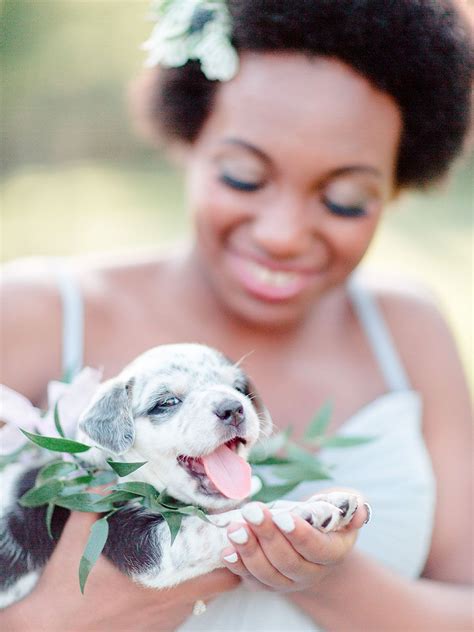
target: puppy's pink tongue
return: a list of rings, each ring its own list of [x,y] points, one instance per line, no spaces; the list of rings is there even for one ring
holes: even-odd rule
[[[212,453],[206,456],[201,457],[206,474],[218,490],[225,496],[232,499],[242,499],[246,497],[250,494],[251,486],[251,467],[245,460],[225,445],[222,445]]]

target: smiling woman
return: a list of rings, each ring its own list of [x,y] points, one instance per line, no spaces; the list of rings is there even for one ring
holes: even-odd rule
[[[173,593],[141,594],[131,603],[132,589],[98,563],[96,593],[83,601],[72,593],[58,601],[60,612],[49,612],[49,596],[62,577],[52,559],[38,588],[14,609],[11,620],[19,622],[36,607],[49,625],[53,614],[65,623],[76,612],[79,631],[117,623],[107,591],[113,588],[115,605],[126,620],[131,606],[142,627],[221,630],[411,629],[464,630],[470,626],[469,510],[453,522],[451,509],[470,500],[470,406],[462,369],[451,337],[433,301],[407,281],[395,285],[379,277],[370,281],[355,271],[374,238],[388,203],[410,187],[424,187],[441,179],[463,148],[470,120],[473,54],[470,30],[456,1],[300,0],[284,3],[274,0],[171,0],[158,6],[158,25],[148,43],[150,58],[163,64],[150,70],[136,95],[150,131],[182,155],[189,214],[194,230],[190,243],[175,252],[118,260],[64,262],[56,277],[49,261],[12,263],[4,276],[5,382],[35,401],[43,399],[48,380],[65,370],[77,371],[80,363],[102,367],[109,378],[141,352],[160,343],[200,341],[243,361],[272,415],[276,428],[303,438],[315,411],[329,400],[335,402],[330,428],[335,444],[345,442],[352,431],[377,439],[362,446],[348,445],[344,451],[321,450],[320,458],[331,470],[336,488],[357,488],[361,504],[349,528],[330,538],[288,511],[275,523],[265,505],[246,507],[245,520],[229,526],[229,547],[221,552],[226,571]],[[168,424],[183,405],[179,391],[151,401],[164,444]],[[188,444],[180,453],[194,480],[220,478],[215,463],[195,462],[201,453]],[[297,500],[323,490],[325,483],[313,482],[295,489],[288,498]],[[200,620],[187,619],[191,597],[209,603]],[[355,535],[367,517],[362,498],[370,499],[375,520]],[[235,576],[264,590],[257,592],[235,587]],[[153,442],[144,438],[139,453],[153,451]],[[236,420],[240,412],[226,409],[220,415]],[[61,364],[61,347],[73,350]],[[228,445],[230,457],[243,446]],[[419,232],[421,248],[429,230]]]

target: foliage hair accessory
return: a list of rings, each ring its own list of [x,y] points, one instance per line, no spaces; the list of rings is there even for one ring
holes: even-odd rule
[[[238,55],[230,40],[231,34],[231,18],[225,0],[157,0],[152,5],[152,18],[156,23],[149,38],[141,47],[149,52],[145,67],[160,65],[167,67],[181,67],[191,60],[199,60],[202,71],[208,80],[228,81],[236,75],[239,64]]]

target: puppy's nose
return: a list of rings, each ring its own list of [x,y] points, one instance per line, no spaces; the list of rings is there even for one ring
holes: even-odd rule
[[[239,426],[244,420],[244,412],[242,404],[236,400],[225,400],[216,407],[215,412],[218,418],[222,420],[227,425]]]

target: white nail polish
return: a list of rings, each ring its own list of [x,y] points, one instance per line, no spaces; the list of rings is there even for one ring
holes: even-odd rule
[[[228,555],[223,558],[224,560],[230,563],[234,563],[238,561],[238,557],[237,553],[234,552]]]
[[[295,528],[295,523],[293,518],[290,513],[286,512],[278,514],[272,516],[272,521],[276,524],[278,528],[286,533],[292,532]]]
[[[228,538],[235,543],[240,544],[245,544],[248,540],[248,534],[245,528],[243,527],[242,527],[232,532],[228,533]]]
[[[242,514],[246,521],[252,524],[257,525],[261,525],[264,520],[264,515],[263,511],[259,505],[255,503],[251,503],[247,505],[242,509]]]

